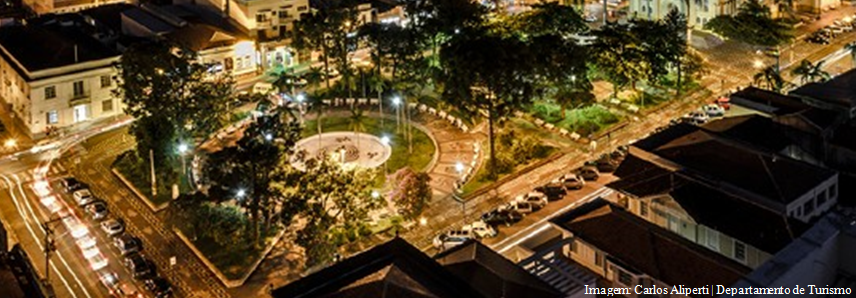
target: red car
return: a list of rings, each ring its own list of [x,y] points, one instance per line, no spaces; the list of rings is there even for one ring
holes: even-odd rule
[[[724,109],[727,110],[731,109],[730,108],[730,99],[726,97],[722,97],[718,99],[713,102],[718,105]]]

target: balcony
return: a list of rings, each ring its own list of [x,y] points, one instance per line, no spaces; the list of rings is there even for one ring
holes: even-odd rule
[[[91,97],[89,92],[85,92],[81,94],[76,94],[72,96],[72,97],[69,101],[69,106],[71,107],[83,104],[89,104],[91,101]]]

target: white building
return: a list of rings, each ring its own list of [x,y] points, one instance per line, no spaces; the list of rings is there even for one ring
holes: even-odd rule
[[[117,70],[111,65],[120,59],[118,52],[101,44],[98,40],[80,30],[83,24],[72,18],[49,17],[30,21],[27,26],[14,26],[0,27],[0,95],[3,103],[9,105],[15,117],[20,118],[27,128],[31,137],[42,137],[51,130],[67,127],[98,119],[122,114],[124,107],[120,100],[115,99],[112,92],[116,85],[113,80]]]
[[[39,15],[54,13],[58,14],[63,13],[77,12],[83,10],[95,7],[102,5],[118,3],[132,3],[132,0],[24,0],[24,5],[30,8],[34,12]]]

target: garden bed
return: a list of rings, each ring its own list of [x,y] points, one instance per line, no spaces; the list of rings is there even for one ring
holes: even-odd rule
[[[560,106],[552,103],[540,102],[533,105],[531,111],[532,115],[556,126],[584,136],[595,133],[611,125],[620,121],[620,117],[612,113],[608,110],[598,105],[592,105],[587,107],[576,109],[568,109],[566,112],[566,117],[562,118]]]

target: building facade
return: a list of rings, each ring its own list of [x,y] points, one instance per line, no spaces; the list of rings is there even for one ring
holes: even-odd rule
[[[112,65],[119,60],[119,53],[105,47],[92,37],[81,34],[76,29],[77,23],[62,21],[52,22],[47,23],[5,27],[0,28],[0,82],[0,96],[13,112],[14,116],[23,122],[31,137],[42,137],[60,129],[112,116],[121,115],[124,108],[120,100],[115,99],[112,93],[116,86],[114,79],[117,70]]]

